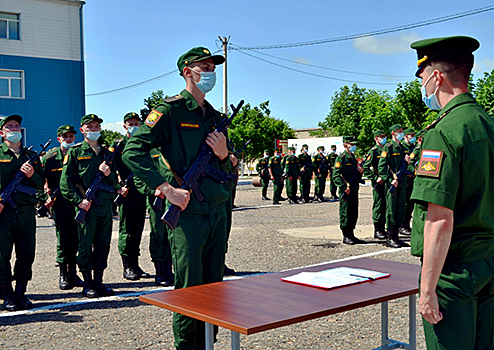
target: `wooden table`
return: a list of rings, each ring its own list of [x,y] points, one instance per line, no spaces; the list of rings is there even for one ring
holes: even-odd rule
[[[392,349],[396,348],[416,349],[416,295],[418,291],[418,278],[420,266],[403,263],[366,258],[345,261],[309,267],[282,272],[255,276],[237,280],[233,280],[150,294],[140,296],[141,301],[206,322],[206,350],[213,350],[213,324],[232,330],[232,350],[240,349],[239,333],[247,335],[371,305],[381,302],[381,345],[378,349]],[[352,267],[390,273],[390,277],[329,290],[300,285],[281,281],[279,277],[285,277],[304,271],[320,271],[337,267]],[[409,296],[409,344],[388,338],[388,301]]]

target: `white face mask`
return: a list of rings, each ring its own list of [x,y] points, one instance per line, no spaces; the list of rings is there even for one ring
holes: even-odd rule
[[[61,146],[65,148],[65,149],[69,149],[73,146],[75,145],[75,141],[74,141],[70,143],[62,142]]]
[[[197,87],[201,92],[205,94],[209,92],[214,88],[216,81],[216,73],[214,72],[200,72],[193,71],[197,74],[200,74],[200,78],[199,82],[197,82],[193,79]]]
[[[18,131],[14,131],[12,132],[8,131],[7,133],[6,131],[4,138],[10,142],[14,144],[18,143],[22,138],[22,133]]]
[[[86,132],[85,137],[90,140],[93,141],[97,141],[101,135],[100,131],[92,132],[88,131],[90,132]]]

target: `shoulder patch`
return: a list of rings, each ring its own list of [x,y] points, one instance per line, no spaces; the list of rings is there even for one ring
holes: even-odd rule
[[[335,168],[340,168],[341,164],[340,162],[336,162],[335,164]]]
[[[67,164],[69,159],[69,155],[67,154],[64,156],[63,165],[66,165]]]
[[[371,158],[371,154],[368,155],[366,160],[369,161]]]
[[[381,153],[381,157],[386,158],[387,156],[387,152],[386,151],[382,151]]]
[[[146,119],[145,124],[151,127],[152,127],[158,122],[162,115],[163,114],[153,109]]]
[[[422,150],[419,164],[417,168],[417,175],[432,177],[439,177],[443,155],[444,153],[443,151],[433,150],[426,150]]]
[[[415,153],[411,153],[410,156],[411,159],[414,159],[415,157]]]

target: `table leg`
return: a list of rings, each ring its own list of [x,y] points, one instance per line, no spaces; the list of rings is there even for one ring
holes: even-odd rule
[[[411,350],[415,350],[416,348],[416,295],[415,294],[409,296],[409,349]]]
[[[213,324],[212,324],[205,322],[205,346],[206,346],[205,350],[214,350],[214,331]]]
[[[239,333],[232,330],[231,333],[231,350],[240,350],[240,335]]]

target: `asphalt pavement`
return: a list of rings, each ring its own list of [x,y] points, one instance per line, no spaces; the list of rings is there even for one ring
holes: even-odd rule
[[[105,272],[104,280],[117,294],[112,297],[90,299],[82,297],[81,288],[65,291],[58,289],[58,268],[55,263],[56,237],[52,219],[37,219],[36,255],[33,280],[28,284],[27,296],[34,302],[34,310],[14,312],[0,311],[0,349],[174,349],[171,312],[140,302],[138,295],[171,289],[155,287],[153,278],[130,282],[122,278],[122,265],[118,250],[118,219],[114,220],[109,265]],[[237,278],[246,278],[255,274],[275,272],[342,259],[364,256],[380,259],[419,264],[419,260],[411,256],[409,248],[391,249],[384,246],[383,242],[373,238],[371,212],[372,200],[371,187],[362,187],[359,194],[359,218],[355,235],[364,240],[365,244],[351,246],[343,245],[339,229],[338,202],[291,204],[286,202],[274,207],[270,201],[262,201],[260,189],[250,186],[248,180],[238,186],[233,217],[233,224],[226,261],[227,265],[238,272]],[[248,336],[240,335],[242,349],[374,349],[380,345],[380,304]],[[389,337],[402,341],[408,341],[408,297],[389,302]],[[154,275],[154,268],[149,255],[149,227],[146,222],[141,248],[140,264],[143,270]],[[220,328],[215,349],[230,349],[230,331]],[[425,349],[421,318],[417,314],[417,349]],[[272,199],[272,185],[268,194]]]

